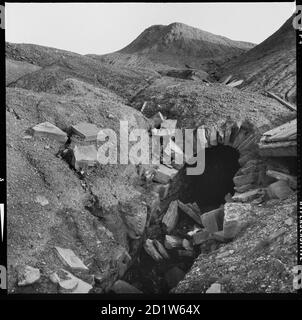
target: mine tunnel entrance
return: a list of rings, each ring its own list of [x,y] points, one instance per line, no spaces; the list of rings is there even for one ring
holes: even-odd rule
[[[217,208],[225,203],[225,196],[228,194],[232,195],[235,193],[233,179],[240,166],[238,161],[239,157],[239,151],[229,146],[219,145],[215,147],[207,148],[205,152],[205,169],[202,175],[194,176],[185,175],[186,170],[182,170],[180,179],[181,183],[177,198],[184,203],[192,203],[196,202],[202,214]],[[196,257],[203,251],[207,249],[199,245],[194,245],[192,249],[195,255],[191,256],[180,256],[177,249],[169,250],[169,258],[156,262],[142,249],[136,261],[125,275],[124,280],[134,285],[145,293],[167,293],[176,286],[179,281],[182,280],[191,267]],[[171,234],[191,242],[192,245],[192,238],[188,237],[188,232],[196,226],[196,222],[185,214],[180,214],[177,225]],[[148,236],[152,239],[156,239],[163,243],[166,234],[162,226],[160,220],[154,225],[149,227]],[[155,232],[151,231],[155,227]]]
[[[233,195],[235,191],[234,186],[233,177],[240,167],[238,160],[239,158],[239,151],[229,146],[220,145],[210,148],[206,148],[205,155],[205,169],[203,173],[204,174],[193,176],[186,175],[185,182],[186,189],[183,194],[184,200],[186,202],[196,202],[200,208],[202,213],[203,212],[216,208],[225,202],[225,196],[229,194]]]

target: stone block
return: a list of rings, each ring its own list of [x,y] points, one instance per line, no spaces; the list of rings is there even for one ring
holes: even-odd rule
[[[89,270],[82,261],[79,257],[77,257],[73,251],[74,250],[57,247],[55,247],[55,249],[57,253],[58,256],[63,263],[63,264],[67,266],[73,270],[83,271],[87,271]]]
[[[66,142],[68,138],[66,133],[54,125],[49,122],[43,122],[33,127],[31,130],[34,137],[46,137],[52,139],[53,139],[59,142],[64,143]]]
[[[267,187],[267,192],[270,198],[277,198],[283,200],[287,198],[294,193],[293,192],[293,191],[289,186],[287,182],[283,180],[280,180],[272,184]]]
[[[170,233],[175,227],[178,221],[178,201],[176,200],[170,203],[167,211],[163,217],[162,222],[165,227],[167,232]]]
[[[155,181],[163,184],[167,184],[175,177],[178,172],[176,169],[172,168],[168,168],[167,166],[160,164],[158,168],[155,172],[154,174],[153,181]]]
[[[100,132],[100,128],[99,128],[94,124],[83,122],[72,126],[71,127],[72,132],[84,139],[84,141],[96,141],[97,139],[98,133]]]

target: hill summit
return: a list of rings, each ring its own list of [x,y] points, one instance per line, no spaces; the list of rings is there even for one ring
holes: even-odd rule
[[[144,66],[156,68],[170,67],[179,68],[191,67],[192,68],[203,69],[207,71],[213,70],[213,67],[241,54],[254,47],[252,43],[236,41],[195,28],[179,22],[175,22],[168,25],[153,25],[142,32],[137,38],[124,48],[116,52],[99,56],[93,55],[94,58],[98,58],[112,64],[121,64],[133,66]]]

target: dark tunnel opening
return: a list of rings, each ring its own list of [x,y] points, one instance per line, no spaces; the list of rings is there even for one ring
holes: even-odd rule
[[[235,192],[233,178],[240,167],[238,160],[239,158],[239,151],[229,146],[220,145],[210,148],[206,148],[205,153],[205,168],[203,174],[194,176],[194,175],[185,177],[187,189],[185,193],[186,202],[196,202],[203,213],[204,212],[216,208],[225,203],[225,196],[230,193],[232,196]]]

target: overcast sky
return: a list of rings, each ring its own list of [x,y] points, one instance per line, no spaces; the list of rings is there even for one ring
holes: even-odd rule
[[[295,6],[294,2],[282,3],[258,3],[253,3],[111,3],[5,3],[6,13],[5,19],[6,29],[6,41],[18,43],[31,43],[63,49],[83,54],[92,53],[100,54],[112,52],[123,48],[136,38],[144,29],[155,24],[169,24],[173,22],[181,22],[191,26],[233,39],[256,43],[260,43],[278,29],[290,16],[294,11]]]

